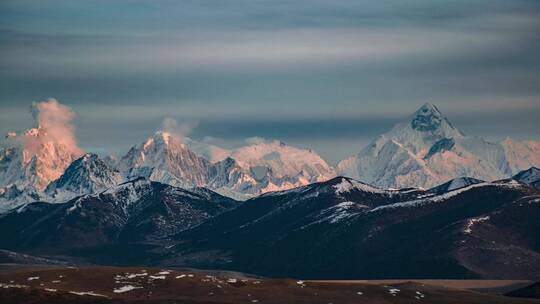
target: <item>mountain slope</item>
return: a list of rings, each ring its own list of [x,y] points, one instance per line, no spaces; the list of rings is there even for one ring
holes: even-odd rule
[[[494,180],[504,178],[521,170],[540,164],[540,144],[533,142],[516,142],[508,139],[499,143],[491,143],[479,138],[466,136],[449,122],[434,105],[426,103],[406,121],[398,124],[387,133],[380,136],[356,155],[339,162],[337,166],[338,173],[365,181],[384,188],[393,187],[431,187],[454,178],[465,176],[483,180]]]
[[[121,183],[123,179],[119,172],[113,169],[95,154],[86,154],[76,160],[67,167],[63,175],[58,179],[49,184],[45,190],[45,192],[50,198],[56,202],[69,199],[80,195],[98,193],[108,188],[113,187]]]
[[[115,246],[128,249],[131,243],[152,243],[194,226],[226,210],[236,206],[237,202],[205,189],[196,189],[189,191],[140,178],[122,184],[96,195],[84,195],[62,204],[53,204],[38,202],[26,205],[0,216],[0,244],[3,248],[36,253],[68,253],[76,255],[85,255],[90,258],[98,256],[107,259],[120,258],[112,252],[98,250],[107,246]],[[122,260],[115,260],[116,264]]]
[[[288,191],[270,193],[248,201],[236,208],[176,236],[179,244],[163,263],[167,265],[233,269],[271,276],[293,276],[305,278],[502,278],[525,278],[538,279],[540,260],[539,237],[537,219],[540,214],[536,201],[540,194],[538,190],[510,180],[494,183],[477,183],[441,194],[435,194],[419,190],[385,191],[348,179],[338,178],[325,183],[320,183]],[[485,230],[489,238],[477,237],[478,233]],[[508,261],[508,256],[517,256],[519,260]]]
[[[537,167],[532,167],[530,168],[522,171],[512,177],[515,180],[519,181],[537,188],[540,188],[540,169],[536,168]]]
[[[204,186],[209,179],[209,174],[211,163],[195,154],[184,145],[179,138],[169,133],[160,131],[155,133],[155,135],[144,142],[130,149],[128,153],[120,159],[118,166],[119,170],[128,178],[143,177],[149,178],[150,180],[157,181],[175,186],[184,187]]]

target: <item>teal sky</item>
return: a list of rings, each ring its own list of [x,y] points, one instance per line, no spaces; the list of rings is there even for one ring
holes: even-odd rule
[[[314,148],[331,163],[356,151],[368,141],[411,113],[427,101],[436,105],[465,133],[495,140],[510,136],[519,139],[540,139],[540,2],[529,0],[500,0],[440,1],[436,0],[394,1],[277,1],[248,0],[184,1],[103,0],[79,1],[2,0],[0,4],[0,132],[25,129],[33,124],[29,110],[30,103],[53,97],[73,108],[77,115],[77,136],[82,148],[103,153],[122,153],[154,132],[165,116],[193,126],[190,136],[230,147],[241,145],[245,138],[256,136],[282,140],[293,145]]]

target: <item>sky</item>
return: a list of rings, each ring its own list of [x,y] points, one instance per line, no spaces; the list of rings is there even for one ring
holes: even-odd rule
[[[83,1],[1,0],[0,5],[0,133],[26,129],[33,125],[31,103],[53,98],[74,110],[77,142],[85,151],[120,155],[158,130],[164,119],[172,119],[188,127],[191,138],[232,148],[244,144],[246,138],[257,137],[282,140],[290,145],[313,148],[332,164],[355,153],[372,139],[408,116],[427,101],[433,103],[464,133],[497,141],[506,137],[540,140],[540,1],[530,0],[441,0],[385,1],[339,0],[328,1],[199,0],[188,1],[104,0]]]

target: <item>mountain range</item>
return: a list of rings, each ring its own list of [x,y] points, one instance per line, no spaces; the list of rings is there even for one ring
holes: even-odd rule
[[[481,138],[466,136],[449,122],[434,105],[426,103],[410,117],[376,139],[355,155],[341,161],[333,168],[311,149],[296,148],[279,141],[262,141],[232,150],[185,138],[168,132],[160,131],[141,143],[134,146],[118,160],[83,153],[47,136],[47,130],[40,126],[26,131],[23,136],[8,135],[0,151],[0,212],[37,200],[64,202],[79,195],[97,193],[117,184],[139,177],[182,188],[205,187],[232,198],[244,200],[267,192],[285,190],[327,180],[337,176],[347,176],[383,188],[433,187],[455,178],[467,177],[490,181],[508,177],[531,167],[540,166],[540,143],[532,141],[519,142],[508,138],[498,143],[489,142]]]
[[[362,278],[520,278],[540,279],[540,228],[538,218],[540,214],[540,190],[510,179],[493,182],[473,181],[469,183],[458,182],[462,187],[443,192],[439,189],[423,190],[382,190],[348,178],[339,177],[328,181],[281,192],[265,194],[247,202],[190,230],[183,231],[173,237],[178,243],[164,259],[166,265],[233,269],[279,277],[288,276],[307,278],[349,279]]]
[[[243,202],[233,200],[205,188],[184,189],[152,181],[141,177],[120,184],[98,194],[80,196],[63,203],[36,202],[24,205],[0,215],[0,248],[48,259],[111,265],[144,265],[164,267],[190,267],[233,270],[277,277],[326,278],[445,278],[540,279],[540,189],[514,179],[527,174],[523,172],[510,179],[488,182],[467,178],[459,178],[428,190],[413,188],[397,190],[385,190],[348,178],[340,177],[288,190],[266,193]]]
[[[231,150],[184,138],[171,132],[159,131],[117,159],[84,152],[48,134],[48,130],[40,125],[21,134],[8,134],[0,149],[0,248],[51,260],[118,265],[150,265],[164,267],[191,267],[236,270],[271,276],[315,278],[464,278],[539,279],[540,268],[540,144],[536,142],[519,142],[509,139],[496,143],[465,135],[457,129],[432,104],[425,104],[409,118],[333,168],[312,150],[296,148],[279,141],[259,141]]]

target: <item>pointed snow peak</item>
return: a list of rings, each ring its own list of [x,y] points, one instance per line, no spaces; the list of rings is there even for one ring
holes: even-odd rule
[[[443,122],[444,118],[438,109],[433,105],[429,103],[426,103],[419,109],[414,113],[411,122],[411,127],[416,130],[421,131],[434,131],[438,129]]]
[[[415,114],[424,113],[429,113],[433,115],[443,116],[442,115],[441,113],[436,106],[428,102],[426,102],[417,110]]]
[[[364,183],[348,177],[338,176],[325,183],[332,185],[338,195],[339,194],[348,193],[352,191],[356,191],[374,193],[381,193],[386,192],[374,186]]]
[[[122,177],[119,172],[108,166],[104,161],[100,159],[98,155],[91,153],[87,153],[71,163],[60,177],[56,180],[50,183],[45,189],[45,193],[57,201],[66,201],[76,196],[97,193],[122,182]]]

